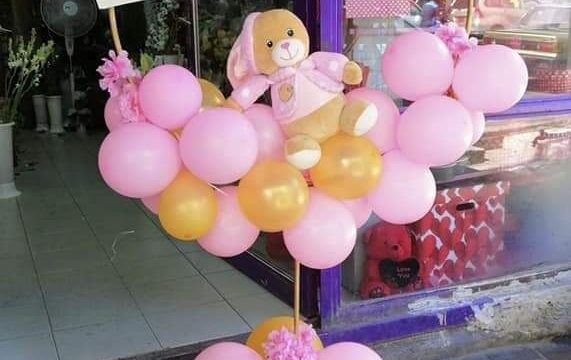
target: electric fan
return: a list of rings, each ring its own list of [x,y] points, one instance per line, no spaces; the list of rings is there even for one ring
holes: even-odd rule
[[[41,13],[43,21],[51,31],[65,38],[65,42],[66,52],[69,58],[70,76],[70,87],[72,108],[74,108],[75,96],[75,86],[73,66],[74,39],[85,35],[92,29],[96,22],[97,18],[97,6],[94,0],[41,0]]]

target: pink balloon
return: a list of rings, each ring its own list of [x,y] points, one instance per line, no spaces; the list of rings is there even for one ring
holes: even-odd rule
[[[439,166],[449,164],[460,158],[471,145],[473,134],[471,117],[469,113],[460,102],[445,96],[431,96],[417,101],[410,105],[402,115],[397,130],[397,138],[399,146],[403,153],[413,161],[431,166]]]
[[[230,359],[235,360],[263,360],[255,351],[244,345],[236,343],[226,342],[222,342],[209,347],[205,350],[199,354],[196,360],[226,360]]]
[[[306,212],[298,223],[283,233],[286,246],[292,256],[306,266],[315,269],[324,269],[333,267],[343,262],[350,254],[355,246],[356,238],[356,225],[351,212],[339,201],[323,194],[312,187],[310,191],[309,205]]]
[[[210,183],[221,184],[228,184],[238,180],[249,171],[255,162],[258,154],[258,144],[255,130],[246,117],[237,111],[225,108],[211,108],[200,113],[191,120],[184,129],[179,142],[183,162],[190,171],[198,177]]]
[[[141,199],[141,200],[145,207],[154,214],[156,215],[158,214],[158,210],[160,198],[160,194],[159,194],[144,198]]]
[[[517,103],[524,96],[528,82],[528,71],[525,63],[519,54],[513,50],[503,45],[484,45],[467,52],[461,57],[456,67],[453,83],[453,89],[456,96],[468,109],[486,112],[500,112],[508,109]]]
[[[124,196],[135,198],[144,198],[158,194],[175,178],[181,167],[181,163],[176,139],[168,132],[149,123],[130,123],[122,126],[107,135],[100,148],[98,159],[100,172],[107,185],[120,194]]]
[[[358,88],[348,93],[347,97],[349,101],[359,99],[366,100],[372,103],[376,106],[379,115],[376,125],[368,132],[364,136],[373,142],[378,149],[383,153],[389,152],[397,147],[396,138],[396,132],[397,122],[400,115],[399,110],[392,99],[386,95],[381,91],[368,88]]]
[[[111,97],[107,100],[105,105],[104,112],[104,117],[106,125],[109,131],[112,131],[120,126],[124,123],[124,119],[121,113],[119,105],[119,96]]]
[[[381,68],[384,81],[394,93],[403,98],[414,101],[429,95],[440,95],[446,92],[452,82],[454,71],[454,61],[445,43],[433,34],[421,31],[414,31],[398,36],[388,47],[382,58]]]
[[[343,204],[349,209],[353,216],[357,227],[358,228],[364,225],[372,214],[372,207],[367,197],[363,197],[361,198],[348,200],[344,200]]]
[[[248,118],[255,129],[257,134],[258,144],[258,153],[257,160],[269,159],[282,160],[284,159],[284,148],[285,136],[279,124],[274,118],[272,109],[269,106],[261,104],[254,104],[243,113]]]
[[[144,76],[139,88],[139,98],[140,106],[146,118],[152,123],[165,129],[172,130],[183,127],[190,119],[195,114],[199,111],[202,100],[202,92],[198,81],[192,73],[183,67],[175,65],[162,65],[153,69]]]
[[[434,177],[428,168],[409,160],[397,149],[383,156],[383,174],[379,183],[369,195],[369,200],[373,208],[374,213],[384,220],[394,224],[406,224],[414,222],[422,218],[432,208],[436,195],[436,185]]]
[[[366,346],[356,343],[344,342],[342,343],[338,343],[327,347],[318,353],[317,360],[345,360],[349,359],[362,360],[382,360],[381,356],[371,349]]]
[[[476,143],[480,140],[484,133],[486,124],[485,121],[485,117],[483,113],[484,112],[475,111],[471,111],[470,114],[472,123],[473,131],[473,135],[471,143],[472,145]]]
[[[197,241],[207,252],[219,257],[230,257],[238,255],[249,249],[255,242],[259,234],[259,230],[251,223],[246,218],[240,210],[237,198],[237,188],[234,186],[223,187],[216,195],[219,211],[213,227],[207,234]]]

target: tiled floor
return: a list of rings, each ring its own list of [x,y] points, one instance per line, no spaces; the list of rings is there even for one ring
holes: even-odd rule
[[[36,163],[17,177],[17,185],[24,194],[17,199],[0,200],[0,359],[21,360],[90,360],[109,359],[245,333],[267,316],[290,314],[291,309],[223,261],[207,254],[194,242],[185,243],[169,239],[157,225],[157,220],[136,201],[121,197],[109,191],[98,175],[96,164],[97,150],[101,137],[80,137],[72,134],[61,137],[23,133],[22,162]]]

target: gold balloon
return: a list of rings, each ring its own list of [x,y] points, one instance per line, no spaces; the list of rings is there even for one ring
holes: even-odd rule
[[[338,134],[322,143],[322,156],[318,164],[309,171],[314,186],[333,197],[340,199],[352,199],[362,197],[372,190],[379,180],[382,172],[382,161],[379,152],[374,145],[367,138],[350,136],[345,134]]]
[[[172,236],[181,240],[195,240],[208,232],[214,224],[217,213],[217,205],[214,191],[210,186],[187,171],[183,169],[173,181],[161,194],[158,213],[160,222],[164,229]]]
[[[221,106],[225,99],[223,93],[212,83],[207,80],[203,79],[199,79],[200,86],[202,91],[203,98],[202,101],[202,107],[207,108]]]
[[[306,210],[309,199],[309,192],[307,184],[301,173],[292,166],[284,162],[268,161],[256,164],[240,181],[238,189],[238,200],[242,211],[249,220],[260,229],[267,232],[277,232],[288,228],[297,222]]]
[[[267,342],[269,334],[273,331],[280,330],[284,327],[293,333],[294,327],[294,318],[292,317],[282,316],[284,317],[276,317],[268,319],[254,329],[247,340],[246,345],[255,351],[265,359],[266,355],[263,348],[263,344]],[[323,350],[323,344],[317,335],[313,341],[313,348],[317,351]]]

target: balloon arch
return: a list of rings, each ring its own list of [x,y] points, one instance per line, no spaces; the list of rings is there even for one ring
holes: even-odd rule
[[[268,105],[256,104],[242,112],[222,106],[226,100],[215,86],[177,65],[160,65],[143,74],[135,68],[119,44],[98,70],[102,76],[101,87],[111,94],[105,108],[105,119],[110,132],[100,146],[99,169],[108,186],[123,196],[141,199],[147,208],[157,214],[165,231],[175,238],[185,241],[197,240],[201,247],[213,255],[227,257],[238,255],[251,247],[261,231],[274,232],[283,231],[286,247],[297,262],[314,269],[325,269],[338,265],[348,257],[355,246],[357,230],[373,212],[385,221],[397,224],[411,223],[423,217],[432,207],[436,194],[435,180],[429,168],[454,163],[482,136],[485,124],[484,113],[507,110],[524,95],[528,79],[526,65],[517,53],[502,45],[477,46],[462,28],[445,24],[434,34],[418,31],[399,36],[389,46],[382,60],[383,77],[394,94],[413,102],[401,115],[394,102],[381,91],[361,87],[348,93],[347,99],[361,99],[374,104],[379,115],[375,127],[364,136],[351,136],[340,133],[323,142],[321,160],[308,171],[300,171],[285,160],[283,151],[285,136]],[[234,360],[301,359],[337,360],[344,359],[376,360],[380,357],[365,346],[352,343],[335,344],[324,349],[314,329],[299,322],[299,311],[296,307],[294,317],[270,319],[253,332],[247,345],[223,343],[212,346],[199,355],[198,360],[221,360],[231,353]]]

